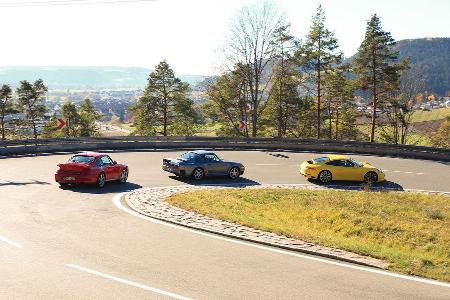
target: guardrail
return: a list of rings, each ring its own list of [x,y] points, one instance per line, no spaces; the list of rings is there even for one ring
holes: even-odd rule
[[[434,160],[450,162],[450,150],[446,149],[419,146],[347,141],[320,140],[287,138],[280,139],[276,138],[246,138],[224,137],[151,137],[130,137],[96,137],[26,140],[0,141],[0,156],[48,153],[86,151],[126,150],[143,149],[230,149],[263,150],[280,150],[326,152],[369,154],[375,155]]]

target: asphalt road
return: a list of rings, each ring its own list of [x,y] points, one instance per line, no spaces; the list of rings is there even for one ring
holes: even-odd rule
[[[70,155],[57,155],[0,159],[0,299],[144,299],[163,298],[226,299],[404,299],[450,299],[449,287],[371,272],[366,269],[352,268],[352,265],[324,259],[318,260],[311,256],[293,255],[288,252],[220,239],[143,219],[119,209],[112,203],[112,198],[119,193],[142,187],[190,184],[171,177],[160,169],[162,157],[176,157],[178,152],[129,152],[110,154],[115,160],[129,165],[131,172],[128,185],[110,183],[102,191],[90,186],[63,190],[52,179],[57,163],[66,161]],[[405,159],[362,156],[353,156],[362,161],[367,161],[386,171],[388,182],[381,186],[450,192],[450,165],[445,163]],[[244,162],[247,171],[241,183],[308,183],[298,172],[298,164],[316,155],[305,153],[241,151],[218,151],[223,158]],[[204,183],[229,183],[227,179],[214,179]]]

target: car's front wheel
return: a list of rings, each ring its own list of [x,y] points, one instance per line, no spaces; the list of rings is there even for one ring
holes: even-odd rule
[[[105,186],[106,180],[105,175],[104,173],[100,173],[97,180],[97,185],[99,188],[103,188]]]
[[[332,181],[332,173],[330,171],[326,170],[320,172],[318,178],[320,182],[324,183],[328,183]]]
[[[200,168],[196,168],[196,170],[195,168],[192,174],[192,177],[196,180],[202,180],[204,177],[204,170]]]
[[[240,172],[239,168],[235,167],[232,167],[229,172],[229,177],[232,179],[236,179],[240,176]]]
[[[122,170],[120,175],[119,182],[122,183],[126,183],[127,181],[128,175],[128,171],[124,169],[125,170]]]
[[[378,180],[378,176],[375,172],[371,171],[367,173],[364,176],[364,182],[367,183],[372,184],[377,182]]]

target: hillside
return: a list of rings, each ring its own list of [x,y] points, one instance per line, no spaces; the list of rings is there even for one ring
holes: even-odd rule
[[[450,38],[425,38],[421,39],[399,40],[395,48],[399,51],[400,58],[410,57],[412,64],[412,69],[418,71],[423,77],[425,79],[427,92],[436,93],[443,96],[450,91]]]
[[[57,67],[27,67],[7,66],[9,67],[0,67],[0,84],[10,84],[15,87],[21,80],[27,80],[31,81],[42,78],[47,85],[52,89],[108,89],[129,88],[133,89],[144,88],[147,82],[148,76],[152,70],[151,69],[135,67],[106,67],[108,66],[82,67],[59,66]],[[182,80],[188,82],[191,86],[195,85],[207,77],[200,75],[189,75],[177,74]]]

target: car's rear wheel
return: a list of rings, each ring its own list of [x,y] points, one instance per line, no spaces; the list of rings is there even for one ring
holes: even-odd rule
[[[239,168],[235,167],[232,167],[229,172],[229,177],[232,179],[236,179],[240,176],[240,172]]]
[[[376,183],[378,180],[378,176],[375,172],[371,171],[367,173],[364,176],[364,182],[366,183],[373,184],[371,183]]]
[[[119,182],[122,183],[126,183],[128,178],[128,171],[124,169],[125,170],[122,170],[120,175]]]
[[[205,174],[204,175],[204,170],[201,168],[197,168],[193,170],[192,177],[196,180],[201,180],[203,179]]]
[[[328,183],[332,181],[332,173],[330,171],[326,170],[320,172],[318,178],[320,182],[324,183]]]
[[[97,180],[97,185],[99,188],[103,188],[105,186],[106,180],[105,175],[104,173],[100,173]]]

